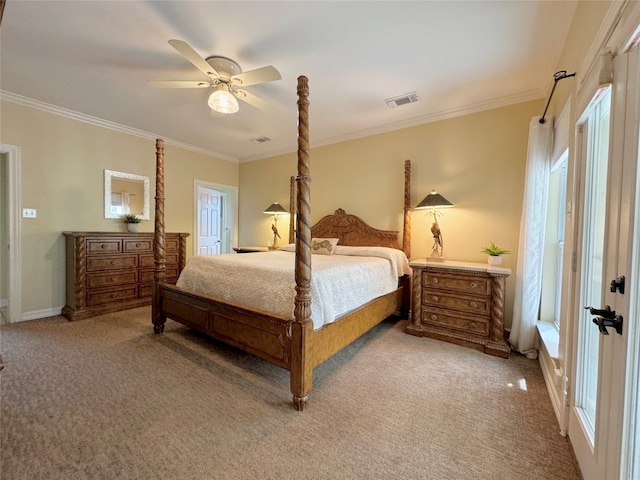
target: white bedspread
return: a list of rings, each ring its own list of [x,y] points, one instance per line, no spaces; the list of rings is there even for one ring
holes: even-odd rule
[[[295,290],[295,279],[294,275],[295,257],[293,245],[288,245],[276,251],[245,254],[229,254],[194,256],[189,259],[176,284],[180,287],[223,300],[287,317],[293,318]],[[353,247],[337,246],[333,255],[312,255],[311,311],[313,324],[316,329],[367,302],[397,289],[399,276],[411,273],[406,256],[399,250],[382,247]]]

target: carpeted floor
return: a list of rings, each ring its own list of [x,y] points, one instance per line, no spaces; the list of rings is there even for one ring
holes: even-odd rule
[[[450,344],[403,334],[404,321],[388,320],[316,369],[308,408],[303,414],[292,409],[288,372],[206,338],[170,320],[163,336],[153,335],[149,307],[74,322],[58,317],[2,326],[0,344],[6,368],[0,373],[0,476],[3,480],[146,479],[402,479],[579,480],[569,445],[559,430],[538,362],[513,353],[508,361]]]

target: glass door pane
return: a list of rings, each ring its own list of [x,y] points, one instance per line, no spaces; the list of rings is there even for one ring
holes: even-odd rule
[[[599,308],[603,305],[603,267],[605,255],[605,230],[607,199],[607,176],[609,141],[610,101],[610,89],[606,88],[598,94],[591,107],[591,111],[583,128],[586,128],[586,161],[584,197],[584,219],[582,237],[583,249],[581,263],[581,305]],[[599,348],[600,332],[592,323],[592,316],[588,310],[583,310],[578,323],[578,353],[576,395],[576,406],[587,434],[593,444],[595,437],[595,427],[599,365]]]

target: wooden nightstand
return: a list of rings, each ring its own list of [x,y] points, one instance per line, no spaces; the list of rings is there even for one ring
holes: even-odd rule
[[[512,273],[509,268],[491,266],[487,264],[454,261],[434,262],[419,260],[409,263],[413,271],[412,282],[412,311],[410,324],[405,328],[405,332],[417,336],[425,336],[476,349],[485,353],[505,358],[509,358],[510,348],[504,338],[504,299],[506,278]]]

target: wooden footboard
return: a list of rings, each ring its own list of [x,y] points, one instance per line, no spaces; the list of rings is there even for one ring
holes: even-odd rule
[[[163,333],[166,319],[171,319],[258,357],[291,372],[292,380],[311,387],[313,369],[371,329],[396,312],[405,310],[404,297],[409,288],[409,277],[405,276],[401,280],[399,288],[366,304],[319,329],[305,332],[305,342],[293,341],[294,336],[295,320],[247,308],[207,296],[197,294],[174,285],[163,283],[157,284],[153,306],[153,320],[155,333]],[[296,403],[297,409],[304,409],[305,397],[298,395],[303,404]],[[301,357],[299,362],[292,361],[297,352]]]
[[[157,297],[154,301],[154,330],[158,333],[163,332],[166,319],[169,318],[223,342],[236,347],[283,368],[290,370],[291,360],[291,320],[268,313],[249,309],[210,297],[197,294],[173,285],[163,283],[158,285]]]

